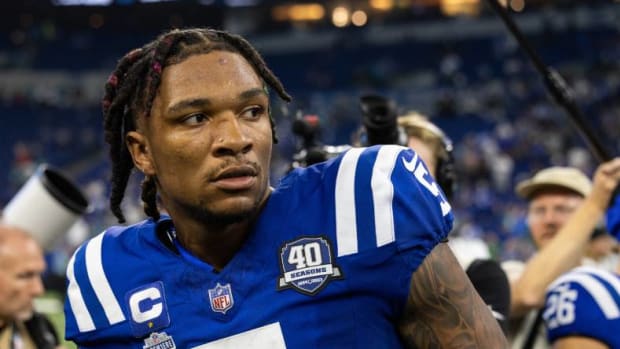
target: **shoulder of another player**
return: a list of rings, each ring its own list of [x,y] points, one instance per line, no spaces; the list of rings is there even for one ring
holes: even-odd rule
[[[581,288],[590,293],[601,293],[597,291],[600,287],[606,289],[613,294],[620,297],[620,276],[618,275],[602,269],[590,266],[580,266],[569,271],[563,274],[551,283],[547,289],[548,292],[553,292],[554,289],[562,288],[562,285],[570,284],[581,287]]]

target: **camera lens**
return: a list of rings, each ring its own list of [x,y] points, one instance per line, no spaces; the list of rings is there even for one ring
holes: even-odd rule
[[[363,118],[362,122],[366,130],[368,146],[379,144],[399,144],[399,135],[398,130],[396,105],[392,100],[379,95],[365,95],[360,98],[360,106],[363,114]]]

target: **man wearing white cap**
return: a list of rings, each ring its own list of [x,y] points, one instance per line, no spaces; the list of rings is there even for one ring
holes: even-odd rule
[[[599,166],[596,171],[593,184],[580,170],[564,167],[553,167],[542,170],[533,177],[518,184],[516,188],[517,194],[528,201],[527,223],[534,243],[539,251],[525,263],[507,262],[503,264],[511,282],[511,317],[513,321],[511,344],[513,348],[548,348],[539,310],[544,305],[546,288],[560,275],[580,264],[593,231],[604,215],[612,194],[620,179],[620,157]]]
[[[589,266],[578,267],[564,274],[554,281],[548,288],[543,316],[548,332],[548,339],[555,349],[607,349],[620,348],[620,337],[617,332],[620,327],[620,263],[614,273]],[[612,239],[620,238],[620,195],[616,195],[607,212],[606,219],[606,226]]]

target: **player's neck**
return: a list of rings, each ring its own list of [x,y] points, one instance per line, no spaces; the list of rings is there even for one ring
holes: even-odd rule
[[[177,239],[180,244],[194,256],[206,262],[217,270],[223,269],[239,250],[248,237],[250,230],[250,222],[244,221],[245,222],[228,225],[224,229],[210,230],[198,227],[191,228],[187,227],[179,229],[177,225]]]
[[[193,255],[207,263],[217,270],[223,269],[234,256],[239,251],[251,232],[256,219],[266,204],[273,189],[269,188],[264,198],[256,211],[245,216],[242,220],[232,223],[214,219],[206,219],[189,214],[184,210],[169,209],[169,212],[175,228],[176,239],[179,244]]]

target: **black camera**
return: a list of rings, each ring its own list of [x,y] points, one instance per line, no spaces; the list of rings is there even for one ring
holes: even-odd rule
[[[301,141],[298,146],[298,150],[293,156],[292,168],[305,167],[325,161],[336,156],[351,147],[347,145],[324,145],[319,141],[320,129],[320,118],[316,115],[303,115],[299,112],[292,125],[292,131]]]
[[[391,144],[404,145],[402,133],[399,129],[397,119],[398,115],[397,110],[396,103],[391,99],[378,95],[369,94],[360,97],[360,105],[362,113],[362,123],[365,129],[365,139],[362,140],[363,145],[370,146],[380,144]]]
[[[389,144],[406,145],[406,137],[398,126],[397,119],[398,115],[396,102],[391,99],[378,95],[368,94],[360,97],[360,105],[362,113],[362,123],[364,130],[360,139],[360,145],[367,146],[382,144]],[[325,145],[320,142],[320,118],[315,115],[304,115],[299,111],[292,125],[292,131],[299,138],[298,150],[293,156],[292,168],[305,167],[324,161],[336,156],[350,148],[350,145]]]

